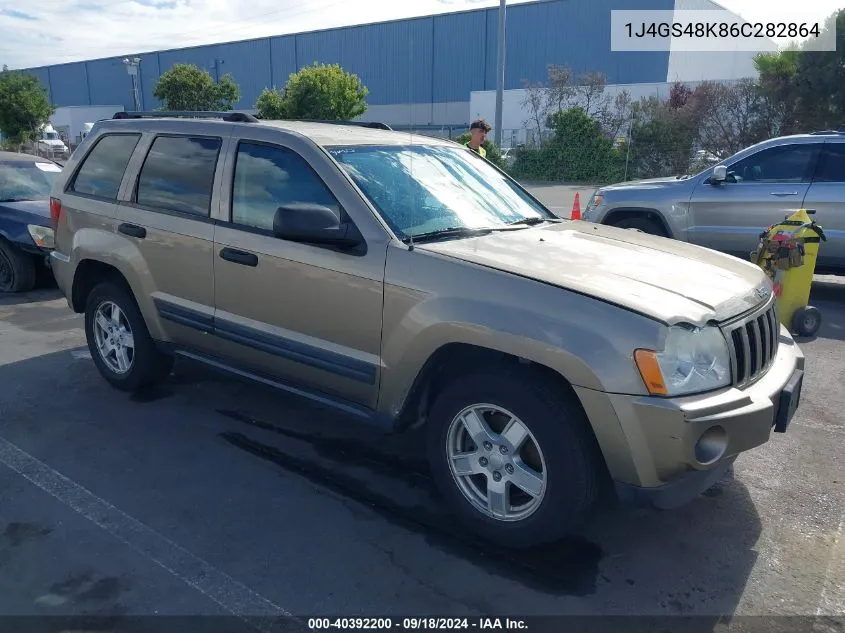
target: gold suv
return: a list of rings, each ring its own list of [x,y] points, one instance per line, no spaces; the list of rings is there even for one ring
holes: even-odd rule
[[[668,508],[691,500],[723,476],[739,453],[766,443],[773,431],[784,432],[799,402],[805,357],[778,319],[769,280],[752,264],[697,246],[619,228],[558,219],[515,182],[476,154],[451,142],[365,125],[262,121],[245,114],[195,113],[123,114],[95,126],[55,182],[51,203],[56,246],[51,258],[55,275],[73,310],[82,313],[92,357],[103,377],[118,389],[137,390],[168,376],[175,356],[186,357],[332,406],[351,416],[395,432],[424,425],[431,475],[454,512],[483,536],[516,548],[549,541],[580,527],[608,480],[622,499]]]

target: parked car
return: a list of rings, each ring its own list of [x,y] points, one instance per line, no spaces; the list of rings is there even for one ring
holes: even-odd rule
[[[845,273],[845,133],[823,132],[775,138],[750,147],[693,176],[662,178],[622,183],[598,189],[587,204],[582,218],[597,223],[635,229],[700,245],[746,259],[757,246],[760,233],[767,227],[780,221],[801,207],[816,210],[814,219],[823,226],[828,239],[820,248],[817,272]]]
[[[805,356],[775,316],[771,283],[757,266],[703,248],[620,229],[558,219],[514,181],[455,142],[359,126],[322,123],[260,121],[243,114],[221,114],[190,121],[159,113],[103,122],[84,140],[55,184],[51,206],[56,233],[55,275],[73,310],[84,315],[88,345],[100,374],[116,388],[134,392],[168,376],[177,355],[332,406],[356,419],[396,432],[422,426],[432,477],[456,515],[485,537],[516,548],[549,541],[581,526],[608,481],[623,500],[670,507],[687,502],[721,478],[740,453],[764,444],[774,431],[785,431],[800,399]]]
[[[49,252],[53,246],[53,231],[50,217],[49,200],[51,187],[55,178],[61,171],[61,167],[50,160],[26,154],[0,152],[0,292],[23,292],[33,288],[36,281],[38,268],[49,263]]]
[[[70,154],[69,148],[56,130],[49,124],[43,127],[40,137],[36,143],[36,148],[38,153],[52,158],[67,158]]]

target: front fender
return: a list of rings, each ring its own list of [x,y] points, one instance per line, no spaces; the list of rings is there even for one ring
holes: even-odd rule
[[[656,322],[600,301],[541,284],[529,283],[512,276],[509,281],[522,281],[536,296],[520,300],[518,291],[510,294],[505,287],[497,297],[514,297],[514,302],[472,297],[414,295],[406,288],[386,288],[383,342],[383,370],[378,409],[390,415],[398,414],[426,361],[443,346],[455,343],[471,345],[525,359],[552,369],[573,385],[593,390],[643,394],[644,386],[633,362],[633,349],[655,343],[661,326]]]

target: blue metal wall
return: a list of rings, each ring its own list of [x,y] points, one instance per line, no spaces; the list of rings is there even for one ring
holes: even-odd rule
[[[358,74],[369,90],[368,104],[378,105],[469,101],[472,90],[495,90],[498,8],[494,8],[224,44],[141,54],[140,90],[143,108],[152,109],[159,105],[152,94],[157,78],[176,63],[192,63],[218,77],[231,72],[243,92],[238,108],[251,108],[264,87],[282,87],[291,73],[314,62],[339,63],[347,70]],[[521,88],[525,81],[545,81],[548,64],[568,65],[577,72],[598,71],[606,74],[610,83],[641,83],[666,81],[669,52],[615,53],[610,51],[609,11],[629,7],[629,0],[541,0],[508,6],[506,40],[506,89]],[[31,69],[47,88],[56,106],[132,104],[131,83],[120,57]],[[641,9],[673,9],[675,0],[640,0]]]

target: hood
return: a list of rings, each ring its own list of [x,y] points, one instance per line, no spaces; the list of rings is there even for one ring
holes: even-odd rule
[[[600,190],[603,191],[629,189],[657,189],[689,183],[693,179],[689,176],[673,177],[668,177],[628,181],[601,187]]]
[[[45,145],[53,147],[64,147],[65,145],[63,141],[58,139],[39,139],[38,143]]]
[[[521,230],[495,233],[481,237],[416,245],[416,249],[437,253],[539,281],[611,302],[670,324],[685,322],[700,326],[710,321],[722,321],[751,309],[767,301],[771,294],[771,284],[761,269],[749,262],[689,244],[633,231],[578,221],[567,222]]]
[[[43,221],[36,221],[32,223],[51,227],[50,203],[48,198],[43,200],[39,200],[12,202],[0,202],[0,218],[11,216],[16,216],[20,217],[20,214],[28,215]]]

